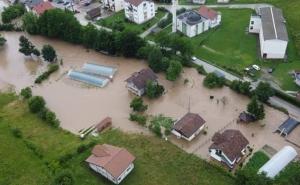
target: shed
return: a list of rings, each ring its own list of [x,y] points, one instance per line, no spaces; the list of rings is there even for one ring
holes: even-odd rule
[[[285,146],[278,152],[266,163],[259,169],[258,174],[265,173],[267,177],[272,178],[273,178],[281,171],[293,160],[296,158],[297,154],[296,150],[293,147],[289,146]]]
[[[244,111],[245,112],[240,113],[238,121],[241,122],[248,123],[253,122],[257,119],[254,118],[256,117],[254,116],[253,115],[248,113]]]
[[[300,122],[296,120],[290,117],[291,118],[289,118],[284,122],[280,125],[276,131],[280,133],[280,135],[284,134],[284,136],[286,136],[292,132],[298,125],[299,123]]]
[[[107,117],[104,119],[99,123],[95,126],[96,131],[99,132],[100,132],[109,127],[111,127],[112,123],[112,119],[111,117]]]

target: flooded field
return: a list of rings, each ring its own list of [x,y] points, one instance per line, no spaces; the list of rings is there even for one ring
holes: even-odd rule
[[[55,40],[52,40],[37,36],[27,36],[39,49],[44,44],[51,44],[57,51],[59,58],[63,58],[63,65],[58,72],[52,75],[50,79],[46,81],[41,85],[34,85],[33,81],[39,73],[45,70],[46,64],[40,61],[36,61],[25,57],[18,52],[18,39],[21,33],[2,33],[7,40],[6,46],[0,50],[0,89],[2,84],[13,84],[17,91],[27,86],[33,86],[33,91],[35,95],[41,95],[46,99],[48,107],[56,113],[61,122],[62,127],[75,133],[82,129],[87,128],[100,121],[107,116],[113,117],[113,126],[127,132],[143,133],[148,134],[148,130],[128,120],[130,111],[129,104],[133,96],[126,90],[124,80],[129,77],[132,73],[146,67],[144,62],[137,60],[106,56],[93,51],[88,52],[82,47]],[[256,150],[267,144],[278,150],[285,145],[290,144],[283,138],[273,132],[288,116],[270,107],[266,107],[266,119],[260,123],[248,125],[237,124],[235,121],[241,111],[245,111],[249,98],[237,94],[226,87],[221,89],[213,90],[206,89],[202,85],[203,76],[199,75],[195,70],[186,68],[183,73],[181,79],[173,83],[165,80],[164,75],[159,75],[159,82],[166,87],[166,94],[157,100],[146,100],[146,104],[149,105],[147,113],[152,115],[161,114],[177,119],[185,114],[188,110],[188,103],[190,98],[190,106],[191,112],[198,113],[205,119],[208,128],[206,135],[200,135],[193,141],[189,143],[170,136],[171,141],[188,152],[197,154],[204,158],[208,158],[208,146],[211,144],[210,139],[215,132],[229,128],[233,128],[240,129]],[[116,67],[118,70],[113,80],[104,88],[98,88],[88,87],[78,82],[73,81],[67,78],[66,74],[69,69],[79,69],[85,62],[89,62]],[[212,95],[216,98],[212,100],[208,97]],[[188,83],[184,84],[184,79],[188,79]]]

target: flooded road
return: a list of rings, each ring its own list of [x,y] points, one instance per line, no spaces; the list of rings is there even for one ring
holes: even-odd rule
[[[3,34],[7,40],[6,46],[0,50],[0,82],[14,85],[17,91],[27,86],[33,86],[33,93],[44,97],[47,102],[47,106],[56,113],[61,122],[61,127],[77,134],[79,130],[90,127],[109,115],[113,120],[113,126],[127,132],[142,133],[149,134],[148,130],[128,120],[130,111],[129,104],[131,100],[134,96],[127,91],[124,80],[129,77],[132,73],[147,67],[145,63],[139,60],[116,57],[109,57],[93,51],[88,52],[81,46],[68,44],[64,42],[51,39],[47,39],[39,36],[27,36],[40,50],[43,44],[50,44],[56,49],[59,59],[63,58],[63,65],[58,72],[52,75],[49,80],[44,81],[42,85],[34,85],[33,80],[47,67],[44,62],[25,57],[18,52],[19,44],[18,38],[23,33],[4,32]],[[192,152],[204,158],[208,158],[208,146],[211,144],[210,139],[215,132],[229,128],[235,128],[240,130],[248,139],[250,143],[256,150],[267,144],[278,150],[285,145],[289,144],[280,136],[272,132],[288,117],[285,114],[266,106],[266,119],[256,124],[247,125],[237,124],[235,120],[238,116],[240,112],[244,111],[249,101],[247,97],[238,94],[225,87],[221,89],[210,90],[202,86],[203,76],[199,75],[194,69],[184,69],[184,72],[179,80],[175,82],[170,82],[165,79],[164,75],[159,74],[159,81],[166,89],[166,94],[157,100],[148,100],[144,97],[146,104],[150,105],[145,113],[154,115],[161,114],[177,119],[185,114],[188,110],[188,102],[190,97],[190,106],[191,112],[197,113],[205,119],[208,128],[206,135],[200,135],[193,141],[189,143],[170,136],[171,141],[188,152]],[[80,69],[85,62],[89,62],[116,67],[118,70],[113,80],[104,88],[98,88],[88,87],[80,83],[71,80],[67,78],[66,73],[69,69]],[[211,95],[215,96],[214,100],[209,100]],[[188,84],[184,83],[184,79],[188,79]],[[259,125],[265,125],[263,128]]]

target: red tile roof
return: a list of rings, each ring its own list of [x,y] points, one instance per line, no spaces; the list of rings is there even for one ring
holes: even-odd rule
[[[212,20],[216,18],[217,18],[218,14],[218,12],[216,12],[216,11],[205,6],[201,6],[199,10],[198,11],[199,14],[204,17],[208,19]]]
[[[103,168],[115,178],[118,178],[128,167],[135,159],[135,157],[125,149],[123,148],[118,147],[106,144],[102,144],[104,145],[97,145],[93,148],[92,153],[92,155],[87,158],[86,162],[99,166]]]
[[[44,1],[40,3],[39,4],[33,7],[33,11],[34,11],[39,15],[43,14],[46,10],[52,9],[54,8],[51,3],[47,1]]]

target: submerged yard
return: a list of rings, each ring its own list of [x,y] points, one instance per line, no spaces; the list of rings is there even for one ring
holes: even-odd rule
[[[52,128],[48,125],[29,112],[26,105],[14,95],[0,94],[0,137],[2,141],[0,144],[0,157],[3,159],[0,166],[0,184],[13,184],[34,185],[49,184],[52,180],[53,174],[63,168],[72,171],[76,184],[84,185],[101,184],[111,184],[110,182],[90,170],[84,161],[90,153],[91,146],[84,153],[77,153],[77,149],[81,144],[96,143],[107,143],[123,147],[125,147],[136,156],[135,168],[131,174],[126,178],[122,184],[145,184],[149,185],[166,184],[178,185],[187,184],[228,185],[234,183],[234,178],[229,175],[222,170],[213,166],[193,155],[184,152],[174,145],[152,136],[145,136],[137,134],[125,134],[118,130],[111,130],[96,138],[88,138],[82,141],[76,136],[64,130]],[[11,130],[18,128],[22,134],[21,138],[16,137]]]

